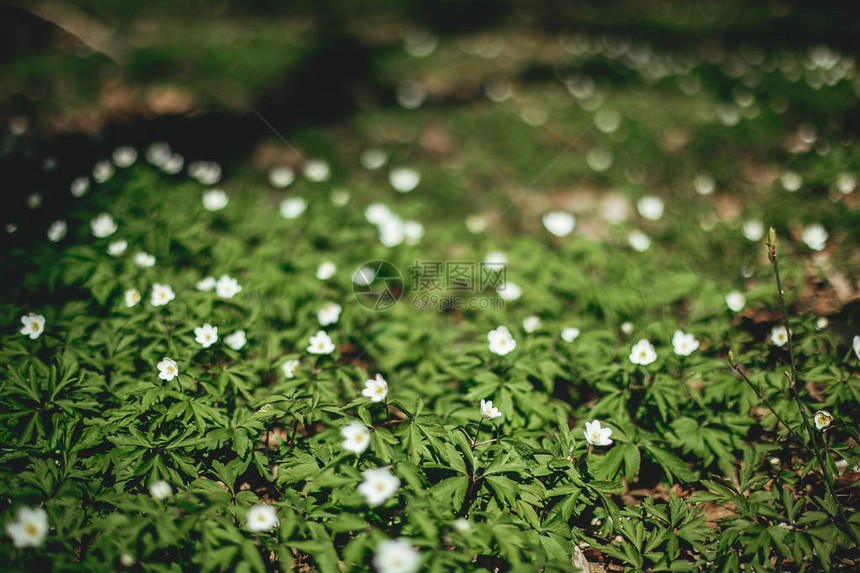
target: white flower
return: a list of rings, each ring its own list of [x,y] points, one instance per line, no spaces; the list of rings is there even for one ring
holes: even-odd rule
[[[317,315],[318,321],[321,326],[325,326],[333,324],[338,321],[342,308],[339,304],[332,302],[327,302],[318,310]]]
[[[408,245],[416,245],[424,235],[424,228],[422,224],[416,221],[408,220],[403,225],[403,232],[405,239],[405,243]]]
[[[624,321],[620,326],[621,331],[626,335],[628,335],[632,334],[634,327],[633,323],[629,321]]]
[[[532,333],[541,327],[541,321],[539,317],[533,315],[525,318],[522,323],[524,331],[527,333]]]
[[[172,489],[169,483],[163,480],[158,480],[149,485],[149,492],[153,499],[161,501],[166,499],[172,495]]]
[[[657,354],[652,344],[648,340],[643,338],[638,341],[632,348],[629,358],[632,363],[638,365],[648,365],[654,362],[657,358]]]
[[[124,168],[130,167],[132,165],[137,161],[138,153],[133,147],[127,146],[121,146],[114,150],[112,157],[114,163],[117,167]]]
[[[502,267],[506,265],[508,261],[507,255],[505,253],[498,251],[494,251],[487,253],[483,261],[483,264],[488,267]]]
[[[786,191],[793,192],[797,191],[803,183],[803,179],[801,175],[793,171],[787,171],[780,175],[780,183]]]
[[[324,355],[330,354],[336,349],[331,339],[325,331],[320,330],[314,335],[310,337],[309,344],[307,352],[311,354]]]
[[[290,185],[295,180],[295,173],[290,167],[284,166],[278,166],[270,168],[268,175],[268,179],[271,186],[277,189],[283,189]]]
[[[378,149],[370,149],[363,151],[360,157],[360,162],[363,167],[369,170],[375,170],[381,168],[387,162],[388,158],[387,154],[383,151]]]
[[[543,227],[553,235],[557,237],[564,237],[570,234],[575,229],[575,219],[573,215],[562,211],[555,211],[544,214],[542,218]]]
[[[340,433],[343,438],[342,447],[351,453],[360,454],[366,450],[370,443],[370,433],[364,425],[358,422],[353,422],[340,429]]]
[[[834,419],[832,415],[826,410],[821,410],[816,412],[813,418],[815,426],[818,430],[822,430],[830,426]]]
[[[330,167],[327,161],[316,159],[312,159],[305,164],[303,170],[303,174],[309,181],[316,182],[322,182],[328,180],[330,176]]]
[[[405,223],[398,217],[393,215],[378,226],[379,235],[379,239],[382,244],[388,247],[393,247],[397,246],[403,242],[405,238]]]
[[[123,240],[119,240],[110,242],[107,249],[108,254],[113,257],[118,257],[122,256],[126,252],[128,245],[127,241]]]
[[[300,364],[299,360],[287,360],[281,367],[282,370],[287,379],[291,379],[295,377],[295,374]]]
[[[590,422],[586,422],[584,437],[588,443],[594,446],[608,446],[613,442],[610,438],[613,429],[607,427],[605,428],[601,427],[600,421],[595,420]]]
[[[824,249],[829,236],[824,227],[820,223],[815,223],[808,226],[803,229],[801,237],[804,243],[811,249],[815,251],[820,251]]]
[[[124,302],[127,307],[131,308],[135,306],[140,302],[141,298],[141,294],[137,290],[132,288],[133,289],[127,289],[124,293]]]
[[[645,219],[654,221],[658,220],[663,216],[664,208],[664,203],[661,198],[649,195],[640,198],[637,202],[636,206],[639,213]]]
[[[196,283],[195,286],[198,290],[205,292],[210,292],[216,288],[216,279],[211,276],[207,276]]]
[[[215,289],[218,297],[226,299],[231,299],[243,289],[238,283],[237,279],[229,277],[228,275],[222,275],[217,281]]]
[[[333,277],[336,272],[337,268],[334,263],[329,261],[325,261],[319,265],[316,274],[316,278],[320,280],[327,280]]]
[[[857,185],[857,176],[851,173],[840,173],[836,180],[836,187],[839,191],[841,193],[846,195],[852,193],[855,189]]]
[[[263,503],[254,504],[248,511],[247,516],[247,526],[249,530],[256,532],[270,531],[277,526],[279,522],[277,516],[275,508],[269,504]]]
[[[76,178],[70,185],[70,190],[71,194],[75,197],[81,197],[88,191],[89,187],[89,179],[84,176]]]
[[[380,468],[376,469],[367,469],[362,474],[364,479],[357,489],[365,498],[367,503],[372,506],[377,506],[382,504],[395,494],[400,486],[400,480],[392,474],[390,470],[386,468]]]
[[[519,299],[522,295],[522,289],[515,283],[511,281],[506,281],[504,285],[497,289],[498,294],[504,301],[514,301]]]
[[[49,527],[47,512],[41,508],[35,508],[21,507],[17,513],[17,520],[10,522],[6,524],[6,531],[12,539],[15,547],[25,547],[29,546],[36,547],[43,544],[47,535]]]
[[[47,232],[47,236],[50,241],[55,243],[60,241],[65,237],[67,233],[68,227],[66,222],[61,220],[53,222],[50,226]]]
[[[353,275],[353,283],[360,286],[366,286],[373,282],[376,272],[371,266],[363,266],[358,268]]]
[[[127,553],[122,553],[120,557],[120,561],[123,566],[128,567],[132,567],[135,563],[135,559],[131,554]]]
[[[153,255],[143,252],[139,252],[135,254],[133,260],[136,265],[141,268],[149,268],[155,265],[156,259]]]
[[[744,237],[750,241],[755,242],[761,239],[764,233],[764,226],[761,221],[753,219],[745,222],[742,229]]]
[[[368,206],[365,210],[364,214],[367,221],[375,225],[380,225],[394,216],[390,210],[385,204],[375,203]]]
[[[770,335],[770,339],[773,345],[777,347],[782,347],[787,343],[788,339],[788,333],[785,327],[781,325],[777,325],[772,328]]]
[[[574,341],[580,334],[580,329],[573,327],[567,327],[562,330],[561,335],[562,340],[569,343]]]
[[[701,195],[708,195],[712,193],[715,187],[715,180],[709,175],[699,175],[695,177],[693,184],[696,192]]]
[[[154,306],[162,306],[167,304],[175,298],[174,292],[170,286],[156,283],[154,282],[151,295],[151,304]]]
[[[33,313],[29,313],[21,318],[22,325],[24,325],[20,332],[21,334],[29,336],[32,340],[38,338],[44,330],[46,319],[45,321],[45,316]]]
[[[825,317],[821,316],[816,319],[815,326],[816,330],[822,330],[826,328],[829,324],[829,320]]]
[[[745,297],[742,292],[736,291],[732,291],[725,296],[725,301],[729,309],[735,312],[741,311],[744,307],[746,302]]]
[[[693,334],[676,330],[673,336],[672,343],[675,354],[682,356],[687,356],[699,348],[700,342],[696,340]]]
[[[160,166],[163,172],[170,174],[176,174],[180,172],[184,165],[184,159],[180,154],[172,153]]]
[[[217,189],[212,189],[207,191],[203,195],[202,200],[204,208],[209,211],[212,212],[218,211],[224,209],[227,205],[229,201],[227,194],[223,190]]]
[[[195,161],[189,165],[188,171],[189,175],[203,185],[212,185],[221,180],[221,168],[219,164],[211,161]]]
[[[146,159],[152,164],[161,167],[170,157],[172,152],[168,144],[163,142],[156,142],[149,145],[146,151]]]
[[[170,381],[174,379],[178,374],[178,365],[174,360],[168,357],[165,357],[156,365],[159,372],[159,378],[163,380]]]
[[[489,350],[494,353],[501,356],[508,354],[516,348],[516,343],[509,331],[505,326],[501,326],[489,332],[487,336],[489,343]]]
[[[628,242],[632,248],[638,252],[643,252],[647,250],[651,244],[650,238],[644,233],[638,230],[634,230],[628,234]]]
[[[365,381],[365,387],[362,391],[362,395],[369,398],[374,402],[381,402],[387,397],[388,389],[387,381],[385,379],[381,374],[377,374],[374,379],[369,379]]]
[[[224,341],[227,345],[227,346],[236,351],[240,350],[244,347],[247,342],[246,334],[244,330],[238,330],[229,335],[225,336]]]
[[[102,213],[92,220],[90,224],[93,235],[98,238],[104,238],[109,236],[116,232],[118,226],[108,213]]]
[[[390,171],[389,176],[389,181],[392,187],[397,191],[401,193],[407,193],[412,191],[417,187],[421,180],[421,174],[415,170],[407,168],[395,168]]]
[[[860,335],[855,335],[852,340],[852,347],[856,357],[860,360]]]
[[[92,173],[93,179],[99,183],[103,183],[112,177],[115,171],[114,166],[107,160],[102,160],[95,163]]]
[[[287,219],[295,219],[305,212],[307,205],[306,201],[304,199],[297,197],[289,198],[281,202],[280,207],[281,216]]]
[[[373,559],[374,566],[379,573],[413,573],[418,570],[420,563],[420,555],[412,546],[408,540],[401,538],[394,540],[381,540],[378,546],[376,554]]]
[[[493,406],[492,400],[484,401],[486,400],[482,399],[480,405],[480,411],[482,418],[487,418],[485,419],[492,420],[503,415],[497,408]]]
[[[195,337],[195,341],[199,343],[203,348],[207,348],[214,344],[218,339],[218,327],[213,327],[210,323],[206,323],[202,326],[194,329]]]
[[[27,196],[26,201],[28,208],[32,209],[36,209],[40,207],[42,203],[42,195],[39,193],[32,193]]]
[[[462,518],[457,518],[453,523],[453,528],[457,531],[461,533],[465,533],[471,530],[471,525],[468,519]]]

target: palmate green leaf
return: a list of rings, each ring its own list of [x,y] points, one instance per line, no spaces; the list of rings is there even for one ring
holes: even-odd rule
[[[667,450],[649,443],[642,444],[649,457],[664,469],[669,477],[674,477],[684,482],[690,482],[698,479],[698,473],[691,470],[682,460],[672,453]]]

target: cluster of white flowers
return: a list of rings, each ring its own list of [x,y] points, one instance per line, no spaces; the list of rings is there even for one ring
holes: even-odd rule
[[[196,161],[189,164],[188,171],[189,176],[193,178],[203,185],[212,185],[221,180],[221,167],[217,163],[209,161]]]
[[[404,243],[408,245],[416,245],[424,235],[424,228],[422,224],[413,220],[405,221],[393,213],[385,204],[376,203],[368,206],[365,210],[365,218],[372,224],[377,227],[380,242],[387,247],[394,247]]]

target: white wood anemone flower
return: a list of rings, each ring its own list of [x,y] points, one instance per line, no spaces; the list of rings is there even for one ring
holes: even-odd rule
[[[400,486],[400,480],[387,468],[378,468],[374,469],[366,469],[363,473],[363,480],[357,489],[365,498],[366,502],[371,506],[378,506],[383,504],[396,493]]]
[[[584,434],[586,441],[593,446],[607,446],[612,444],[614,442],[610,438],[613,429],[606,427],[602,427],[599,419],[586,423]]]
[[[318,355],[327,355],[332,353],[335,349],[335,345],[333,344],[332,340],[325,331],[320,330],[314,335],[310,337],[309,344],[307,351],[308,353]]]
[[[399,538],[395,540],[384,540],[380,541],[375,555],[373,561],[374,566],[379,573],[413,573],[418,570],[420,563],[420,555],[418,551],[413,548],[409,540],[403,538]]]
[[[629,358],[633,364],[645,366],[645,365],[649,365],[657,359],[657,353],[653,346],[648,340],[643,338],[638,341],[632,348]]]
[[[270,531],[277,526],[279,522],[275,508],[269,504],[263,503],[259,503],[252,506],[248,511],[246,518],[246,523],[249,530],[256,532],[261,532]]]
[[[42,333],[44,331],[46,320],[42,314],[29,313],[20,318],[24,328],[20,329],[20,333],[33,339],[37,339]]]
[[[489,343],[489,350],[495,354],[502,356],[506,355],[511,352],[516,348],[516,342],[509,331],[506,326],[500,326],[489,332],[487,336]]]
[[[380,374],[376,374],[375,378],[366,380],[365,383],[365,387],[362,391],[362,395],[369,398],[373,402],[381,402],[386,399],[388,392],[388,387],[386,379]]]
[[[357,454],[363,453],[368,447],[370,443],[370,433],[366,426],[359,422],[353,422],[341,428],[340,433],[343,439],[341,445],[346,451]]]
[[[12,540],[15,547],[37,547],[42,545],[46,539],[49,527],[47,512],[41,508],[37,508],[21,507],[17,513],[17,519],[6,524],[6,530]]]

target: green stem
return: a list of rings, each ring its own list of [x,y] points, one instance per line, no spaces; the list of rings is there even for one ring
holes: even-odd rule
[[[477,429],[475,436],[472,440],[472,444],[471,448],[473,451],[477,444],[477,440],[481,430],[484,418],[485,417],[481,416]]]
[[[769,259],[773,267],[782,316],[782,324],[786,331],[790,358],[789,389],[801,415],[804,427],[813,445],[813,451],[822,471],[827,491],[836,507],[838,515],[844,526],[846,532],[856,546],[860,545],[860,540],[854,532],[836,496],[833,478],[821,452],[821,446],[818,441],[820,437],[817,432],[813,430],[808,414],[799,394],[792,332],[789,327],[784,293],[779,272],[777,251],[776,247],[777,243],[775,231],[771,228],[768,233],[767,243]]]

